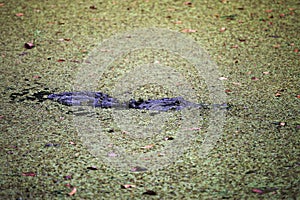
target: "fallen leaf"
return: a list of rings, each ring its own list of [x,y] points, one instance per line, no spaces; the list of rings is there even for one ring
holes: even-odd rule
[[[277,92],[275,95],[275,97],[280,97],[281,95],[281,93]]]
[[[99,169],[95,166],[89,166],[91,167],[87,167],[87,169],[92,170],[97,170]]]
[[[32,77],[35,79],[40,79],[41,77],[42,76],[36,75]]]
[[[226,88],[225,93],[228,93],[233,92],[231,90],[227,89]]]
[[[261,189],[257,188],[253,188],[252,191],[252,192],[256,193],[261,194],[272,192],[274,192],[279,189],[277,188],[267,188]]]
[[[189,29],[184,29],[180,32],[187,33],[193,33],[197,32],[197,30]]]
[[[285,17],[285,14],[281,13],[279,16],[282,18],[283,17]]]
[[[176,24],[182,24],[182,21],[175,21],[177,22],[173,22]]]
[[[267,13],[270,13],[274,11],[270,9],[269,9],[264,11]]]
[[[272,124],[276,125],[278,127],[283,127],[287,125],[287,123],[285,122],[272,122]]]
[[[219,80],[227,80],[227,78],[225,77],[220,77]]]
[[[294,48],[294,52],[297,53],[299,52],[299,49],[296,48],[295,50]]]
[[[155,145],[153,144],[149,144],[151,145],[147,145],[143,147],[140,148],[144,149],[149,149],[153,147]]]
[[[220,32],[222,32],[226,31],[226,28],[225,27],[221,27],[220,30]]]
[[[142,168],[144,167],[135,166],[137,167],[134,167],[130,170],[133,172],[138,172],[147,171],[147,168]]]
[[[255,188],[251,190],[253,191],[252,192],[260,194],[261,194],[265,193],[260,189]]]
[[[29,42],[27,43],[25,43],[24,46],[26,49],[31,49],[35,47],[35,45],[33,43]]]
[[[251,80],[255,81],[260,80],[256,77],[251,77]]]
[[[132,188],[136,188],[136,186],[134,185],[128,184],[124,184],[126,185],[121,185],[121,188],[124,189]]]
[[[17,13],[16,16],[21,17],[25,15],[22,13]]]
[[[164,140],[166,141],[170,140],[174,140],[174,137],[168,136],[169,137],[165,137]]]
[[[241,84],[242,83],[236,82],[232,82],[232,84],[240,86]]]
[[[280,122],[279,125],[281,126],[285,126],[287,124],[284,122]]]
[[[193,3],[188,1],[183,3],[185,4],[183,5],[186,5],[191,6],[192,4]]]
[[[23,175],[21,176],[29,176],[33,177],[37,175],[33,172],[26,172],[21,174]]]
[[[58,59],[57,62],[65,62],[65,59]]]
[[[73,187],[72,191],[69,193],[68,194],[69,196],[73,196],[76,192],[77,191],[76,187]]]
[[[296,97],[300,99],[300,95],[296,95],[298,96]],[[1,118],[1,117],[0,116],[0,118]]]
[[[238,48],[238,45],[234,45],[232,46],[230,47],[232,48]]]
[[[0,7],[4,6],[5,4],[4,3],[0,3]]]
[[[265,75],[269,74],[269,71],[266,71],[262,73]]]

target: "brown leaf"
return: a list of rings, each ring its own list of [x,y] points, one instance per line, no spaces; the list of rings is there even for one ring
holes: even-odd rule
[[[267,13],[270,13],[274,11],[270,9],[269,9],[264,11]]]
[[[17,13],[16,16],[21,17],[25,15],[22,13]]]
[[[36,75],[32,77],[35,79],[40,79],[41,77],[42,76]]]
[[[264,188],[262,189],[258,188],[254,188],[253,187],[252,192],[256,193],[261,194],[272,192],[274,192],[279,189],[277,188]]]
[[[170,140],[174,140],[174,137],[170,136],[166,137],[163,139],[166,141]]]
[[[183,3],[185,4],[183,5],[186,5],[191,6],[192,4],[193,3],[188,1]]]
[[[87,167],[87,169],[92,170],[97,170],[99,169],[95,166],[89,166],[91,167]]]
[[[149,149],[153,147],[155,145],[153,144],[149,144],[151,145],[147,145],[143,147],[140,148],[144,149]]]
[[[31,49],[35,47],[35,45],[31,42],[26,43],[24,44],[24,48],[29,49]]]
[[[255,188],[251,190],[253,191],[252,192],[260,194],[263,194],[264,193],[261,189]]]
[[[124,189],[132,188],[136,188],[136,186],[134,185],[128,184],[124,184],[126,185],[121,185],[121,188]]]
[[[225,32],[227,29],[225,27],[221,27],[220,30],[220,32]]]
[[[260,80],[256,77],[251,77],[251,80],[255,81]]]
[[[69,193],[68,194],[69,196],[73,196],[76,192],[77,191],[76,187],[73,187],[72,191]]]
[[[219,77],[219,80],[227,80],[229,78],[223,77]]]
[[[21,176],[29,176],[33,177],[37,175],[33,172],[26,172],[21,174],[23,175]]]
[[[285,17],[285,15],[286,14],[282,13],[279,15],[281,18]]]
[[[197,32],[197,30],[189,29],[184,29],[180,32],[187,33],[193,33]]]
[[[275,97],[280,97],[281,95],[281,93],[277,92],[275,95]]]
[[[232,84],[240,86],[241,84],[242,83],[236,82],[232,82]]]

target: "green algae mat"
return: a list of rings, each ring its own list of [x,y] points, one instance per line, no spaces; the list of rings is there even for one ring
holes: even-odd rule
[[[299,116],[300,98],[299,84],[300,72],[300,30],[299,1],[239,1],[235,0],[205,1],[65,1],[15,1],[0,1],[1,40],[0,71],[1,82],[0,139],[0,199],[251,199],[300,199],[300,175],[300,120]],[[126,109],[102,109],[87,107],[68,107],[46,99],[48,94],[82,90],[101,91],[123,100],[134,99],[148,99],[181,96],[192,102],[217,103],[227,103],[231,108],[226,110],[212,109],[195,110],[191,109],[171,112],[157,112]]]

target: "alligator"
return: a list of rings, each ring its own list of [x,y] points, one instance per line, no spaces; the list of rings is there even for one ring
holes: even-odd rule
[[[212,105],[200,103],[194,103],[186,100],[182,97],[176,97],[156,99],[147,99],[149,100],[137,99],[139,100],[132,99],[127,102],[119,102],[119,100],[110,96],[110,95],[100,92],[96,92],[85,91],[81,92],[69,92],[55,93],[48,95],[48,99],[52,100],[64,105],[71,106],[88,106],[104,108],[117,108],[130,109],[153,110],[160,111],[181,110],[189,107],[205,109],[214,108],[227,109],[230,107],[227,103],[221,104],[212,104]]]

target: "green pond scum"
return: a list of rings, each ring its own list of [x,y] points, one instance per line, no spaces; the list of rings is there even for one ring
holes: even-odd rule
[[[62,0],[1,0],[0,4],[1,40],[0,53],[0,97],[1,101],[0,120],[0,199],[181,199],[300,199],[300,175],[300,120],[299,116],[300,100],[299,80],[300,76],[300,2],[293,0],[282,1],[272,0],[248,1],[228,0],[174,1],[163,0],[159,1],[133,0],[123,1],[77,0],[72,1]],[[233,107],[225,113],[226,120],[222,133],[206,157],[200,157],[199,150],[209,119],[205,110],[201,118],[201,128],[194,128],[193,133],[198,135],[187,151],[171,164],[156,170],[146,170],[137,167],[128,172],[118,170],[96,159],[83,143],[73,122],[72,108],[49,101],[38,101],[34,93],[72,91],[73,87],[72,83],[78,70],[89,54],[99,43],[115,34],[148,27],[164,28],[181,33],[194,40],[206,51],[217,65],[228,101]],[[129,53],[111,63],[110,68],[103,76],[103,81],[99,83],[99,90],[109,94],[120,75],[138,65],[139,61],[150,62],[155,58],[161,57],[167,64],[183,74],[197,92],[198,101],[208,102],[209,98],[204,80],[195,73],[192,65],[185,60],[163,50],[152,51],[148,49]],[[151,138],[146,141],[128,141],[120,129],[111,118],[110,109],[96,111],[96,117],[104,126],[103,133],[112,135],[111,139],[118,145],[140,153],[159,149],[164,144],[156,138]],[[133,92],[134,97],[148,98],[171,96],[172,92],[166,88],[148,84]],[[164,129],[168,136],[166,140],[176,141],[175,131],[177,127],[176,117]],[[33,43],[35,47],[25,48],[25,43]],[[137,115],[136,123],[142,112],[136,111]]]

